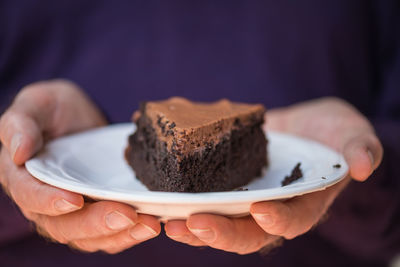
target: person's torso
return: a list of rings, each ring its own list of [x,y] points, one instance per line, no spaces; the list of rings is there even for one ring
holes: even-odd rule
[[[370,6],[363,1],[352,2],[344,1],[308,1],[300,3],[285,1],[128,1],[81,1],[77,2],[63,1],[29,1],[4,4],[2,33],[5,38],[0,43],[0,89],[14,90],[34,81],[59,77],[73,80],[89,93],[113,121],[127,121],[140,101],[165,98],[174,95],[187,97],[194,100],[209,101],[226,98],[238,101],[263,103],[269,108],[290,104],[307,99],[330,95],[339,96],[366,110],[374,99],[373,90],[374,75],[371,39],[374,33],[369,30],[371,17]]]

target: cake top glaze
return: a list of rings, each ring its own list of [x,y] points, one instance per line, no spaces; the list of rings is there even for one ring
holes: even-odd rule
[[[166,100],[159,101],[147,102],[142,106],[139,113],[135,113],[132,119],[136,122],[143,114],[150,120],[160,139],[167,143],[168,148],[174,147],[184,152],[199,149],[205,144],[215,144],[224,136],[229,133],[234,129],[239,127],[264,123],[264,118],[265,108],[260,104],[251,104],[237,103],[224,99],[211,103],[193,102],[180,97],[173,97]]]
[[[146,112],[153,120],[158,118],[157,116],[164,117],[171,121],[175,122],[177,128],[185,129],[186,128],[196,128],[214,124],[222,120],[229,120],[238,117],[243,117],[245,123],[247,115],[259,112],[262,116],[264,112],[264,107],[259,104],[251,104],[235,103],[225,99],[220,100],[216,102],[210,103],[193,102],[181,97],[173,97],[162,101],[146,102]]]

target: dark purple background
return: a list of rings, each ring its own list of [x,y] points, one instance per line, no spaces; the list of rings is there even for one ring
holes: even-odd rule
[[[289,105],[300,101],[331,95],[346,99],[368,116],[373,123],[385,147],[385,159],[382,165],[366,183],[352,183],[333,205],[328,220],[309,233],[287,243],[269,256],[252,255],[240,256],[215,250],[194,248],[173,242],[162,236],[115,256],[75,252],[64,246],[47,242],[28,230],[28,225],[6,197],[0,193],[0,266],[124,266],[128,265],[139,266],[202,266],[206,264],[220,266],[358,266],[380,266],[400,250],[399,206],[400,114],[400,14],[398,1],[376,1],[354,0],[319,1],[315,0],[295,1],[41,1],[10,1],[0,1],[0,111],[4,110],[21,87],[35,81],[60,77],[73,80],[87,92],[107,115],[111,122],[127,121],[141,100],[160,99],[175,95],[185,96],[194,100],[215,100],[224,97],[239,101],[264,103],[268,108]]]

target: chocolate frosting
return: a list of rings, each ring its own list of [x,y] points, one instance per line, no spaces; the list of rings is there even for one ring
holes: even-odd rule
[[[260,104],[253,104],[235,103],[225,99],[211,103],[205,103],[193,102],[180,97],[174,97],[161,101],[148,102],[142,106],[141,113],[135,113],[132,119],[135,121],[143,114],[152,121],[152,124],[159,138],[167,143],[168,149],[174,149],[184,153],[201,149],[204,145],[217,144],[222,137],[241,125],[245,126],[257,124],[261,125],[264,121],[265,108]]]

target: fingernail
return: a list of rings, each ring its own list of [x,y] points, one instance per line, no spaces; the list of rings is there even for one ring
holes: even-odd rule
[[[190,238],[188,235],[169,235],[167,234],[168,237],[172,239],[177,240],[184,243],[189,242]]]
[[[114,211],[108,214],[107,214],[105,218],[107,226],[111,229],[114,230],[121,230],[134,225],[134,222],[126,216],[123,214],[117,211]]]
[[[259,222],[265,226],[272,226],[274,223],[274,221],[271,215],[267,213],[263,214],[255,213],[251,215]]]
[[[71,203],[64,199],[60,199],[56,201],[55,200],[54,205],[55,209],[60,212],[70,212],[76,210],[78,210],[80,207]]]
[[[11,140],[10,146],[10,150],[12,159],[14,159],[16,152],[19,147],[21,143],[22,138],[22,134],[18,133],[17,133],[15,134],[14,134]]]
[[[367,153],[370,159],[371,165],[373,170],[374,166],[374,158],[372,152],[369,150],[367,150]]]
[[[190,231],[200,239],[206,241],[213,241],[215,238],[215,234],[213,230],[211,229],[193,229],[189,228]]]
[[[174,239],[179,239],[185,236],[183,235],[173,235],[166,233],[167,236]]]
[[[155,231],[150,227],[141,223],[137,224],[130,232],[131,235],[135,240],[140,241],[146,240],[156,236],[157,235],[156,231]]]

